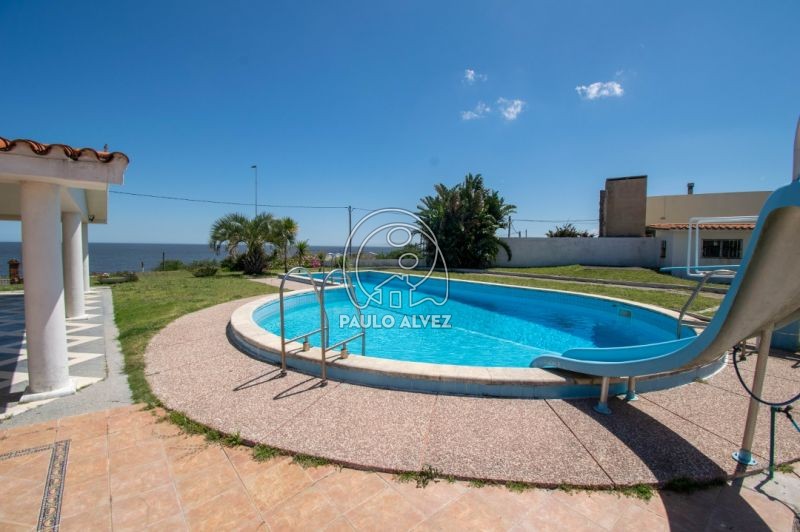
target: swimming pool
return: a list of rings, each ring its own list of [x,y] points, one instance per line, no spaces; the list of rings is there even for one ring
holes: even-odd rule
[[[408,295],[408,280],[379,272],[361,273],[362,286],[356,289],[356,301],[362,306],[370,296],[371,304],[363,309],[366,331],[366,356],[360,356],[360,339],[350,343],[348,358],[341,355],[338,348],[322,352],[317,334],[309,336],[310,346],[304,350],[301,339],[286,344],[286,367],[311,375],[321,375],[324,364],[329,380],[416,392],[503,397],[545,398],[597,397],[601,378],[558,370],[528,367],[532,359],[544,353],[558,353],[574,347],[635,345],[675,339],[677,314],[666,310],[611,298],[480,282],[431,279],[413,289],[414,304],[394,299],[393,292]],[[274,364],[282,362],[278,294],[245,303],[234,311],[230,320],[232,342],[250,356]],[[320,316],[318,298],[311,287],[285,295],[287,339],[319,328]],[[324,292],[331,334],[328,346],[359,331],[356,311],[343,286],[328,285]],[[664,389],[711,377],[725,366],[726,354],[708,365],[637,378],[637,390],[643,392]],[[623,394],[628,390],[625,377],[611,378],[610,394]],[[696,336],[692,328],[682,328],[683,337]]]
[[[536,290],[507,286],[451,281],[448,288],[442,279],[430,278],[413,290],[409,290],[409,279],[400,275],[380,272],[362,272],[354,285],[356,299],[362,307],[370,299],[360,316],[345,288],[325,288],[325,302],[329,323],[329,346],[352,336],[364,325],[366,332],[366,356],[404,361],[482,367],[528,367],[533,359],[542,354],[562,353],[572,348],[613,347],[647,344],[674,340],[676,333],[676,320],[662,313],[612,300],[553,291]],[[319,304],[315,294],[311,292],[286,299],[286,336],[291,338],[319,328],[320,318]],[[253,314],[254,323],[274,334],[280,334],[280,318],[277,304],[271,303],[258,308]],[[360,340],[349,345],[349,352],[360,354]],[[319,333],[308,337],[312,346],[320,346]],[[695,335],[693,329],[685,326],[682,337]],[[422,277],[410,276],[413,285]]]

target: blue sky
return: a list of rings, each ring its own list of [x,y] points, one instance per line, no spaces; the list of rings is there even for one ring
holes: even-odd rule
[[[123,191],[244,202],[252,201],[252,164],[259,164],[261,203],[411,208],[439,182],[454,184],[467,172],[480,173],[518,209],[518,219],[596,219],[598,194],[606,177],[648,173],[650,195],[682,193],[688,180],[696,182],[696,193],[774,189],[790,180],[792,131],[800,109],[800,69],[797,62],[798,1],[753,2],[393,2],[89,1],[4,0],[0,5],[0,75],[5,103],[0,107],[0,136],[101,147],[105,144],[132,157]],[[205,243],[211,221],[234,208],[111,195],[109,226],[92,228],[93,241]],[[299,220],[302,238],[314,244],[339,244],[346,238],[346,210],[270,209]],[[19,240],[18,223],[0,223],[0,240]],[[519,224],[515,228],[537,236],[555,224]]]

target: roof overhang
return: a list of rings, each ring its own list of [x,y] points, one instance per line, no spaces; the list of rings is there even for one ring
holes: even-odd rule
[[[122,185],[129,158],[121,152],[105,152],[87,148],[78,149],[62,144],[45,144],[28,140],[8,140],[0,137],[0,220],[20,220],[20,184],[27,181],[51,183],[62,187],[61,202],[62,212],[79,212],[84,220],[96,223],[106,223],[108,210],[108,190],[111,185]]]

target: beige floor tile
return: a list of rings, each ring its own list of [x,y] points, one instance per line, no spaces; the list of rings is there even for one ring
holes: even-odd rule
[[[154,526],[158,523],[166,524],[165,520],[178,516],[183,523],[180,505],[174,488],[170,483],[159,488],[124,498],[114,499],[112,505],[112,522],[115,530],[139,530],[146,527]]]

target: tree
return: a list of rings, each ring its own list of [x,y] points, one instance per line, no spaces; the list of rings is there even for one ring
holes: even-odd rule
[[[289,247],[295,244],[296,238],[299,231],[299,227],[296,221],[289,217],[285,217],[274,221],[273,226],[273,237],[271,242],[277,246],[282,252],[285,273],[288,272],[288,255]]]
[[[303,266],[307,255],[308,255],[309,247],[308,240],[303,240],[295,243],[295,254],[299,266]]]
[[[429,227],[436,239],[440,250],[448,267],[455,268],[484,268],[492,266],[501,247],[511,259],[511,251],[508,245],[497,236],[498,230],[507,228],[508,218],[517,208],[513,205],[507,204],[497,191],[485,187],[481,174],[467,174],[463,182],[450,188],[443,184],[435,185],[436,195],[423,197],[418,208],[418,216]],[[431,242],[426,242],[425,252],[429,263],[434,264],[436,251]],[[420,223],[420,233],[424,235],[427,231]]]
[[[275,219],[268,213],[262,213],[251,219],[240,213],[232,213],[217,219],[213,224],[210,231],[209,244],[212,250],[218,255],[223,248],[231,259],[237,259],[239,255],[239,248],[242,244],[246,246],[246,251],[241,261],[242,266],[246,274],[260,274],[268,264],[269,258],[264,249],[265,244],[273,240]]]
[[[589,238],[594,237],[595,235],[586,230],[580,231],[572,223],[566,223],[565,225],[559,226],[552,230],[548,230],[546,234],[547,237]]]

